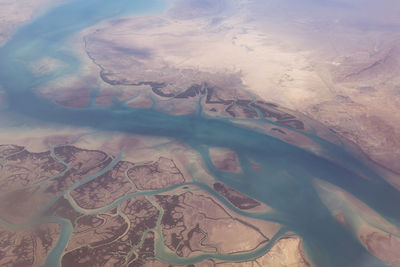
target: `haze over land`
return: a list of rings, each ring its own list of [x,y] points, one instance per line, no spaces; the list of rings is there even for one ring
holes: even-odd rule
[[[85,36],[87,52],[104,68],[104,72],[128,83],[145,78],[168,83],[171,91],[177,91],[194,82],[215,81],[223,74],[230,80],[235,76],[242,81],[234,85],[235,89],[243,88],[265,99],[301,112],[321,122],[342,136],[354,142],[375,161],[396,172],[400,171],[397,163],[400,158],[400,117],[396,111],[399,105],[400,83],[398,76],[399,68],[399,31],[398,4],[394,1],[379,3],[371,1],[174,1],[175,6],[164,15],[138,17],[106,22],[95,27],[96,31]]]
[[[400,4],[394,0],[380,2],[369,0],[328,1],[320,0],[183,0],[158,1],[109,0],[16,1],[0,0],[0,155],[0,265],[15,266],[187,266],[272,266],[361,267],[396,266],[400,265],[400,213],[397,208],[400,198],[400,77]]]
[[[204,18],[205,21],[216,21],[214,17],[219,17],[220,26],[208,27],[204,32],[212,32],[232,41],[232,45],[221,45],[220,51],[210,43],[206,49],[212,66],[218,63],[228,68],[234,64],[240,71],[248,89],[255,92],[265,99],[272,100],[285,106],[302,112],[320,121],[343,136],[358,144],[373,159],[398,172],[400,156],[400,116],[397,111],[400,105],[400,56],[399,52],[400,38],[400,4],[396,1],[379,2],[375,1],[295,1],[286,0],[282,1],[237,1],[236,7],[230,1],[191,1],[197,5],[202,2],[205,10],[215,4],[214,10],[222,10],[221,5],[226,8],[217,16],[210,11],[210,18]],[[198,42],[199,47],[204,47],[204,42]],[[222,53],[227,50],[232,48],[232,53]]]

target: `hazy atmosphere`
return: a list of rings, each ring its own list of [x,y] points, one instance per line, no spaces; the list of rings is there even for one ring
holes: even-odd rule
[[[312,267],[400,267],[400,3],[395,0],[376,1],[370,0],[92,0],[0,0],[0,266],[21,267],[185,266],[196,267]]]

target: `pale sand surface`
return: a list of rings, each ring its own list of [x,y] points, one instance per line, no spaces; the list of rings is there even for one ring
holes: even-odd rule
[[[33,1],[29,0],[2,0],[0,3],[0,45],[4,44],[5,41],[10,38],[13,33],[17,27],[36,17],[44,12],[49,8],[66,0],[37,0]]]
[[[345,191],[333,185],[321,180],[315,180],[314,184],[320,197],[324,203],[338,220],[356,234],[362,243],[370,252],[383,261],[394,266],[400,262],[400,258],[398,252],[400,248],[400,231],[392,224],[386,220],[366,205]]]
[[[400,171],[396,163],[400,158],[400,117],[396,111],[400,103],[399,91],[400,81],[396,74],[399,69],[399,34],[382,30],[366,32],[356,28],[345,28],[339,24],[334,26],[326,33],[316,27],[313,21],[298,21],[288,25],[281,26],[272,20],[270,24],[251,19],[252,14],[241,1],[232,3],[217,14],[201,12],[190,20],[181,17],[172,12],[160,16],[130,17],[120,20],[112,20],[101,23],[86,32],[85,40],[88,53],[93,57],[95,63],[101,66],[109,78],[127,83],[148,80],[168,83],[170,92],[178,92],[194,83],[208,82],[221,85],[221,77],[236,77],[238,81],[232,90],[245,90],[264,99],[298,111],[320,121],[341,135],[357,144],[372,159],[395,171]],[[330,34],[332,38],[323,39],[325,34]],[[290,25],[295,26],[288,31]]]

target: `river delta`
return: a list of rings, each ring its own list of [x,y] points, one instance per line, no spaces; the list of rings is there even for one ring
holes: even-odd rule
[[[187,77],[201,77],[178,83],[180,91],[174,91],[171,75],[161,82],[157,75],[140,73],[131,81],[119,77],[101,65],[102,58],[87,46],[83,54],[101,70],[96,81],[82,79],[84,61],[68,45],[80,32],[103,21],[129,14],[139,15],[162,12],[167,7],[163,1],[87,0],[62,3],[20,27],[0,49],[0,83],[5,101],[2,117],[7,117],[4,130],[12,135],[11,128],[27,132],[7,139],[11,141],[0,145],[0,264],[6,266],[131,266],[319,266],[323,267],[350,266],[395,266],[399,265],[400,233],[400,191],[386,179],[385,174],[377,168],[352,145],[324,126],[304,115],[235,88],[241,86],[233,76],[186,71]],[[47,148],[37,152],[29,147],[38,140],[27,139],[30,130],[33,134],[43,128],[41,143],[47,142]],[[125,94],[104,94],[100,86],[111,88],[123,87]],[[28,62],[50,62],[51,70],[33,68]],[[12,124],[20,120],[23,126]],[[56,86],[54,93],[47,90]],[[130,51],[134,55],[142,52]],[[134,88],[131,92],[124,87]]]

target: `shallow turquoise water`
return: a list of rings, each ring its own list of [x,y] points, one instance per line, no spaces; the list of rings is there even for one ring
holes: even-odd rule
[[[56,223],[60,225],[61,229],[60,235],[58,241],[56,245],[50,252],[46,259],[45,263],[42,267],[52,267],[59,266],[61,263],[61,257],[63,253],[66,248],[70,237],[73,231],[73,227],[72,223],[68,220],[60,218],[54,217],[49,217],[51,218],[46,218],[45,222],[50,223]]]
[[[165,114],[149,109],[92,107],[77,109],[61,107],[37,96],[33,91],[36,86],[62,75],[79,72],[79,61],[63,45],[73,34],[104,19],[131,12],[160,12],[165,6],[164,2],[153,0],[139,1],[117,0],[86,0],[70,2],[50,11],[19,30],[0,50],[0,84],[6,89],[10,112],[47,122],[95,128],[101,130],[119,131],[137,134],[171,137],[186,143],[199,152],[210,172],[218,179],[228,185],[272,207],[278,211],[274,219],[283,223],[286,228],[299,234],[304,240],[305,247],[316,266],[328,267],[345,266],[386,266],[368,253],[353,235],[334,219],[320,200],[311,183],[313,178],[319,178],[343,188],[361,200],[397,226],[400,226],[400,213],[396,205],[400,202],[400,194],[369,167],[364,165],[340,147],[314,136],[309,135],[318,145],[324,148],[335,162],[329,160],[270,136],[236,125],[225,119],[208,118],[199,115],[181,116]],[[215,169],[212,164],[207,149],[212,146],[225,147],[237,152],[244,174],[232,174]],[[29,71],[26,63],[44,56],[56,57],[66,63],[66,68],[52,76],[36,76]],[[69,237],[65,223],[60,221],[65,229],[56,248],[49,257],[46,266],[55,266]],[[255,252],[253,256],[249,255],[238,256],[233,260],[244,260],[259,255]],[[257,162],[261,171],[256,173],[251,166],[251,161]],[[170,258],[174,263],[179,260]],[[368,176],[369,181],[361,176]]]

